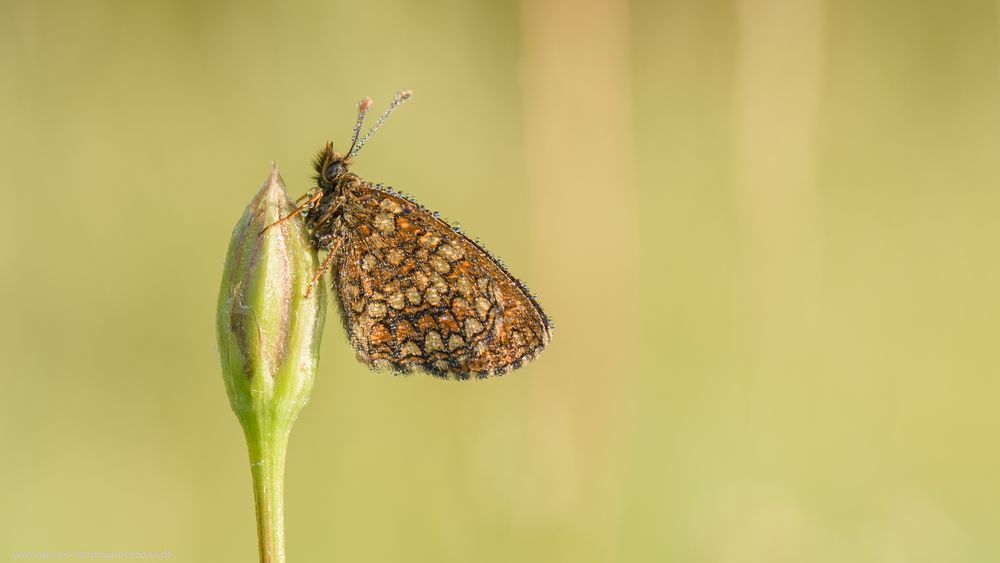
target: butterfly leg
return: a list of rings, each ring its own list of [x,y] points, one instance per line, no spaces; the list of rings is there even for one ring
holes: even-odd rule
[[[322,225],[337,213],[341,208],[341,202],[338,201],[333,205],[330,208],[325,214],[315,221],[314,225],[318,227],[318,226]]]
[[[291,219],[298,215],[314,203],[320,200],[323,196],[323,192],[319,190],[313,195],[306,194],[298,199],[296,203],[304,198],[308,197],[307,201],[293,210],[290,214],[268,225],[261,230],[260,235],[263,235],[266,231],[275,226]]]
[[[305,296],[307,299],[309,297],[313,288],[325,272],[329,269],[336,254],[342,242],[342,238],[338,237],[335,242],[333,247],[329,251],[328,255],[310,282],[307,289]]]

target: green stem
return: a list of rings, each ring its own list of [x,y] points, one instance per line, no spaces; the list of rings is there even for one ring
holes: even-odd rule
[[[285,460],[287,448],[289,429],[278,426],[269,428],[252,423],[245,426],[245,431],[250,457],[255,503],[260,561],[262,563],[284,563],[283,489]]]

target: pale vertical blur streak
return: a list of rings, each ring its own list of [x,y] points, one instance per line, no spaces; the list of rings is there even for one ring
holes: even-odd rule
[[[748,284],[744,294],[747,345],[755,350],[755,358],[761,371],[785,371],[782,362],[790,350],[787,342],[777,339],[792,325],[807,330],[815,300],[817,235],[816,176],[817,114],[822,63],[822,16],[820,0],[744,0],[739,3],[738,20],[739,43],[734,96],[736,129],[734,146],[736,203],[741,237],[741,274]]]
[[[804,543],[786,540],[808,536],[803,523],[788,520],[803,512],[793,505],[783,508],[783,518],[760,517],[770,508],[758,506],[756,500],[770,497],[770,502],[788,503],[793,496],[783,488],[801,479],[801,467],[791,464],[774,473],[774,456],[787,447],[801,452],[807,438],[807,410],[815,334],[819,240],[817,201],[817,125],[824,52],[823,6],[820,0],[742,0],[737,3],[737,47],[734,74],[734,193],[738,242],[736,269],[735,319],[736,353],[743,358],[743,444],[746,449],[742,507],[732,506],[733,512],[724,516],[730,535],[720,545],[722,561],[794,561],[810,555]]]
[[[536,378],[528,429],[528,467],[523,468],[516,526],[548,543],[571,516],[577,522],[558,550],[574,561],[610,560],[620,519],[617,506],[625,400],[636,367],[638,244],[637,212],[632,160],[628,4],[623,1],[526,0],[523,4],[524,47],[521,71],[525,121],[525,154],[535,233],[546,243],[536,245],[538,266],[549,287],[559,290],[545,299],[557,323],[555,343],[570,342],[574,353],[549,356],[546,376]]]

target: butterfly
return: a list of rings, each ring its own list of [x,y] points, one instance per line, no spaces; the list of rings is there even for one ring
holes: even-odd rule
[[[315,250],[328,253],[307,291],[330,269],[333,290],[347,334],[359,360],[376,370],[389,369],[398,374],[419,370],[439,376],[459,379],[480,378],[506,373],[537,357],[551,339],[553,325],[527,287],[480,244],[409,197],[381,184],[375,184],[349,171],[354,157],[393,111],[412,96],[410,90],[397,93],[392,102],[364,137],[359,138],[372,99],[361,100],[349,150],[339,154],[328,141],[314,161],[316,185],[298,200],[296,209],[274,225],[302,213]]]

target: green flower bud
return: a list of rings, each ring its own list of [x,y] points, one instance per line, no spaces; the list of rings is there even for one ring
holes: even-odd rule
[[[233,410],[244,425],[248,416],[271,416],[275,423],[291,423],[309,398],[317,362],[325,314],[325,292],[317,288],[306,297],[308,286],[318,267],[319,263],[303,221],[297,216],[265,230],[268,226],[291,213],[294,209],[275,166],[268,180],[247,207],[232,233],[218,301],[217,330],[219,351],[226,387]]]
[[[300,216],[274,223],[292,214],[293,208],[275,166],[268,180],[252,200],[234,229],[229,247],[218,301],[217,322],[218,345],[225,384],[231,405],[243,428],[248,446],[255,503],[260,560],[269,563],[284,563],[283,500],[284,465],[289,432],[296,417],[308,400],[316,370],[326,307],[326,292],[319,287],[305,295],[320,263]]]

